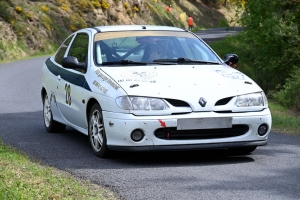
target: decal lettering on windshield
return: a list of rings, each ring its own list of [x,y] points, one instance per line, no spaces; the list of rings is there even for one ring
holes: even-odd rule
[[[108,90],[103,86],[95,80],[94,79],[93,83],[95,86],[105,94],[106,94]]]
[[[136,71],[130,70],[132,71],[126,71],[121,73],[121,76],[125,78],[123,79],[118,80],[118,82],[133,82],[131,81],[138,82],[155,83],[156,83],[156,80],[149,80],[151,79],[157,75],[157,72],[153,71]]]
[[[228,70],[214,70],[218,73],[224,77],[234,79],[245,80],[244,74],[243,74],[240,72]]]
[[[112,87],[116,90],[118,90],[120,88],[116,83],[101,72],[100,69],[97,69],[95,72],[96,75],[97,73],[98,77],[99,77],[104,81],[106,82]]]

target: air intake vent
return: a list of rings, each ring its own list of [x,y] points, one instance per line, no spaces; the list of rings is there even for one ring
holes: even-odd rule
[[[190,105],[189,104],[185,102],[180,100],[170,99],[163,99],[165,100],[173,106],[176,107],[190,107]]]
[[[216,102],[215,106],[220,106],[225,105],[234,97],[226,97],[228,98],[220,99],[220,100]]]
[[[245,134],[249,131],[249,127],[246,125],[232,125],[232,128],[209,129],[205,129],[185,130],[177,130],[177,127],[161,128],[157,129],[154,133],[155,136],[160,139],[171,140],[188,140],[209,139],[215,139],[228,138],[240,136]]]

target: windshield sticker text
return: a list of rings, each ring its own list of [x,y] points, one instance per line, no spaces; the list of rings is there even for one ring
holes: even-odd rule
[[[108,83],[108,84],[116,90],[118,90],[120,87],[112,80],[106,76],[98,69],[95,71],[95,74],[97,74],[99,78],[100,77],[102,79],[104,79],[102,80]]]
[[[93,83],[95,86],[105,94],[106,94],[108,90],[103,86],[95,80],[94,79]]]

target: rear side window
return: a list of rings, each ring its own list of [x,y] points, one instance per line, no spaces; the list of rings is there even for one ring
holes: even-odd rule
[[[74,40],[70,49],[68,56],[71,56],[76,57],[79,62],[81,62],[85,63],[86,61],[87,56],[88,52],[89,36],[86,34],[78,34]]]
[[[58,51],[55,56],[55,61],[60,64],[62,63],[62,60],[69,45],[71,41],[74,36],[75,35],[73,35],[69,37],[60,47]]]

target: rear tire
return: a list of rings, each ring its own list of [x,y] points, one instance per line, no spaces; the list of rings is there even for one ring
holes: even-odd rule
[[[59,132],[63,132],[65,130],[66,126],[67,125],[65,125],[53,120],[53,117],[50,104],[50,100],[47,94],[45,94],[43,104],[43,110],[44,124],[47,131],[48,132],[55,133]]]
[[[102,110],[99,104],[94,104],[91,109],[90,111],[89,118],[89,127],[88,132],[90,143],[95,155],[101,158],[104,158],[108,156],[109,151],[107,147],[107,141],[105,131],[104,123],[103,119]]]

